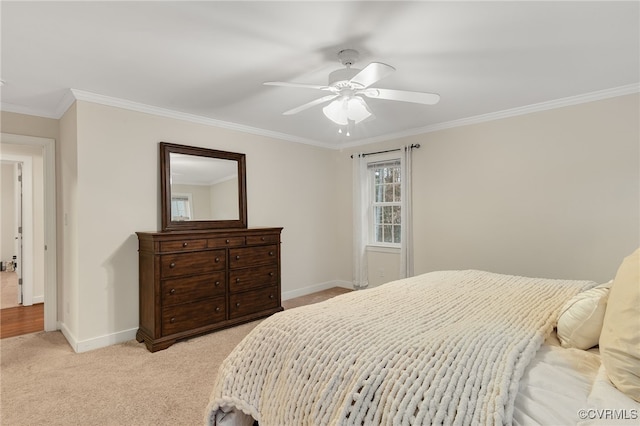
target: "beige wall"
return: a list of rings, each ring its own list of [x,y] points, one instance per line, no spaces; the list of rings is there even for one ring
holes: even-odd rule
[[[196,124],[81,101],[77,104],[77,178],[74,183],[74,170],[68,169],[70,198],[65,201],[70,226],[77,230],[68,232],[72,241],[77,241],[77,249],[69,248],[77,259],[76,267],[78,300],[71,300],[71,311],[77,309],[80,320],[74,335],[82,348],[89,349],[93,339],[117,333],[136,331],[138,324],[138,268],[136,231],[156,231],[160,230],[158,142],[163,141],[245,153],[247,166],[248,222],[250,227],[265,226],[285,227],[282,234],[282,288],[285,296],[335,280],[334,264],[350,259],[337,259],[333,251],[335,239],[331,225],[334,219],[330,208],[336,186],[327,170],[331,164],[334,151]],[[73,137],[69,137],[69,150],[65,140],[63,157],[73,164]]]
[[[212,185],[210,186],[210,197],[211,203],[210,207],[211,211],[211,218],[218,220],[236,220],[240,217],[239,213],[238,194],[238,179],[235,177]]]
[[[415,274],[442,269],[480,269],[503,273],[554,278],[587,279],[603,282],[612,279],[621,260],[640,245],[640,125],[639,98],[636,94],[425,134],[365,147],[365,152],[419,142],[422,147],[414,151],[414,210]],[[347,180],[350,170],[348,154],[356,149],[341,154],[342,178]],[[339,246],[349,245],[346,229]]]
[[[171,189],[172,194],[191,194],[192,198],[191,215],[191,220],[209,220],[212,218],[211,209],[211,192],[209,186],[205,185],[194,185],[172,184]]]
[[[79,233],[77,209],[78,203],[78,172],[79,168],[77,147],[78,131],[77,105],[74,103],[61,118],[59,126],[60,130],[60,136],[56,156],[59,161],[56,168],[58,184],[57,192],[58,208],[57,212],[58,224],[57,230],[58,278],[58,318],[62,329],[68,339],[77,340],[81,320],[80,307],[80,294],[82,290],[78,279],[79,251],[78,245]],[[84,249],[90,250],[91,246]]]
[[[340,152],[80,101],[73,105],[59,121],[2,113],[3,132],[57,138],[59,319],[67,335],[83,350],[129,338],[138,326],[137,231],[160,230],[158,142],[163,141],[245,153],[247,157],[248,226],[284,226],[282,238],[282,283],[285,296],[295,296],[323,286],[351,280],[351,152],[376,150],[408,143],[423,144],[414,154],[414,210],[416,250],[415,273],[441,269],[475,268],[515,274],[563,278],[611,279],[620,260],[640,244],[640,187],[638,94],[420,135]],[[385,265],[385,278],[392,279],[397,259],[377,257],[371,264]]]
[[[59,120],[34,116],[2,111],[0,114],[0,129],[2,133],[6,133],[20,135],[47,138],[58,140],[59,132]]]

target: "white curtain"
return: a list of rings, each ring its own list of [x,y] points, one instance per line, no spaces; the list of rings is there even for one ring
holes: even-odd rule
[[[368,237],[368,233],[370,194],[368,186],[367,171],[367,163],[363,154],[353,154],[353,183],[352,187],[353,199],[353,285],[354,289],[362,289],[368,287],[368,266],[366,248]]]
[[[413,247],[412,214],[412,204],[411,200],[412,188],[411,175],[412,177],[412,147],[409,145],[401,148],[401,237],[401,252],[399,277],[404,278],[414,276]]]

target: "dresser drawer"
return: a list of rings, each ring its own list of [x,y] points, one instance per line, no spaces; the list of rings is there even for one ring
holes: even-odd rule
[[[230,303],[229,308],[229,318],[233,319],[268,309],[278,308],[279,304],[278,286],[271,286],[273,287],[264,288],[236,294],[230,294],[229,299]]]
[[[230,247],[235,247],[245,245],[245,237],[229,237],[227,238],[216,238],[208,239],[207,245],[209,248]]]
[[[223,321],[225,320],[225,298],[210,299],[162,308],[162,335],[168,335],[201,327]]]
[[[165,252],[176,251],[200,250],[207,247],[207,239],[190,239],[192,240],[168,241],[160,242],[160,251]]]
[[[226,254],[225,250],[214,250],[212,251],[205,251],[166,255],[161,256],[161,278],[166,278],[184,275],[203,274],[226,269]]]
[[[250,268],[231,270],[229,274],[229,288],[231,292],[237,292],[247,290],[252,288],[270,286],[276,284],[278,279],[278,265],[276,264]]]
[[[210,274],[181,278],[164,280],[161,282],[162,290],[161,294],[163,307],[213,297],[224,297],[225,293],[225,271]]]
[[[246,236],[246,245],[272,244],[276,244],[280,242],[280,238],[279,234],[267,234],[263,235]]]
[[[144,343],[151,352],[165,349],[179,340],[261,318],[281,310],[281,254],[280,236],[282,228],[263,227],[250,229],[234,228],[217,228],[179,229],[161,232],[137,232],[138,239],[139,279],[138,296],[139,328],[136,334],[136,340]]]
[[[230,260],[230,268],[239,268],[263,264],[276,264],[278,261],[278,245],[269,245],[267,246],[231,249],[229,250]]]

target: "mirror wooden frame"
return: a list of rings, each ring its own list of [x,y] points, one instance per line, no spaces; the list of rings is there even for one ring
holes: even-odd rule
[[[246,183],[246,167],[245,154],[176,144],[161,141],[159,145],[160,156],[161,213],[162,231],[187,230],[197,230],[227,228],[247,228],[247,206]],[[171,182],[170,153],[174,153],[228,160],[237,161],[238,167],[238,203],[239,220],[203,220],[181,221],[172,221],[171,210]]]

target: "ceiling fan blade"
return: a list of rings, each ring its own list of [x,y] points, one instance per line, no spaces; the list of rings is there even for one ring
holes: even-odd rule
[[[321,98],[316,99],[312,101],[297,107],[284,112],[283,115],[291,115],[295,114],[312,107],[331,100],[339,96],[337,95],[329,95]]]
[[[366,88],[380,80],[395,71],[395,68],[389,65],[382,63],[377,62],[373,62],[368,65],[352,78],[351,78],[350,82],[360,85],[364,88]]]
[[[373,98],[416,103],[429,105],[433,105],[438,103],[440,99],[440,95],[432,93],[418,92],[375,88],[373,89],[369,89],[359,92],[368,97]]]
[[[287,87],[306,88],[322,90],[331,90],[332,88],[328,86],[316,85],[305,84],[301,83],[279,82],[264,82],[263,85],[280,86]]]

